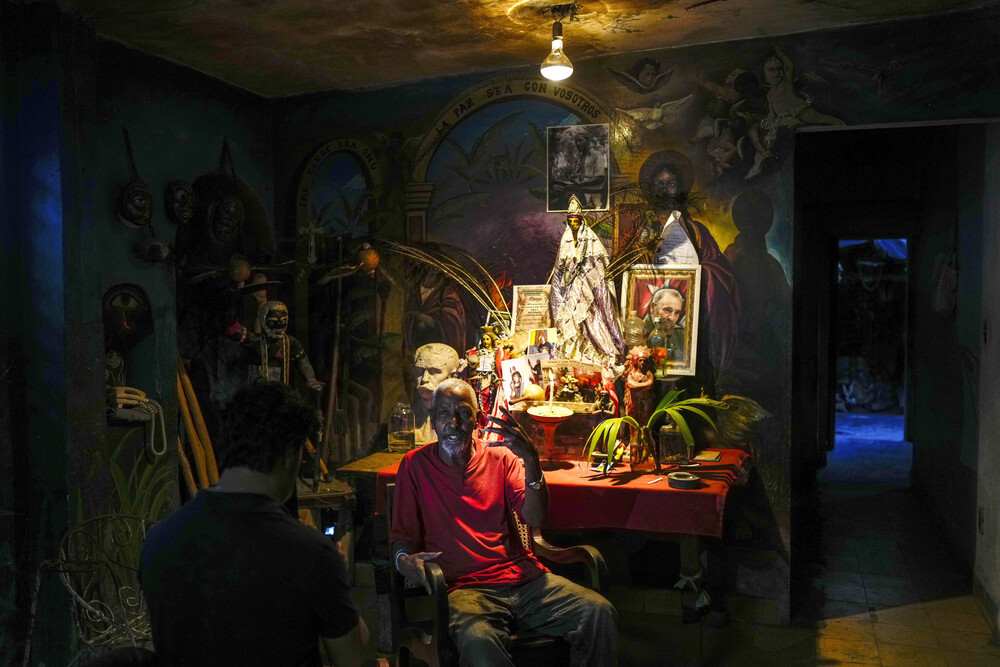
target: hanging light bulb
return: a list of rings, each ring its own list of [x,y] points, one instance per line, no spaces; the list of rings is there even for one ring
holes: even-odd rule
[[[562,25],[560,21],[555,21],[553,25],[553,33],[551,53],[543,60],[540,69],[541,74],[546,78],[555,81],[563,80],[569,77],[573,71],[573,65],[563,52]]]

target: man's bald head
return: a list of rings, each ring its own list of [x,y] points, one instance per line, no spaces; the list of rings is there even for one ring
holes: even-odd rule
[[[438,399],[440,395],[446,392],[460,396],[469,402],[474,408],[477,404],[475,391],[470,384],[459,378],[448,378],[440,383],[434,391],[432,402],[432,407]]]

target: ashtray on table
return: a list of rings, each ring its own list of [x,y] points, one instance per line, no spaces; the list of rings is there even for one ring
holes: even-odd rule
[[[687,472],[678,471],[667,474],[668,482],[671,488],[686,489],[697,489],[701,487],[701,479],[697,476]]]

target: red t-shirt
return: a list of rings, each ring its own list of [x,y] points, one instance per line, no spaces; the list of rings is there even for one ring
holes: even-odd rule
[[[518,536],[513,533],[508,513],[511,509],[520,512],[525,492],[523,462],[506,447],[488,447],[474,438],[472,455],[465,469],[449,467],[436,454],[437,442],[409,451],[401,460],[396,478],[391,521],[391,541],[407,541],[416,551],[443,552],[435,560],[442,568],[450,591],[465,586],[498,586],[524,584],[548,570],[529,553],[525,553]]]

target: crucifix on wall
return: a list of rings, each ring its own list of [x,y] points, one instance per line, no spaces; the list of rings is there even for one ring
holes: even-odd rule
[[[317,218],[309,217],[305,226],[299,228],[297,232],[299,236],[306,235],[308,240],[307,253],[307,261],[311,266],[317,263],[316,240],[317,236],[327,236],[326,228],[319,224]]]

